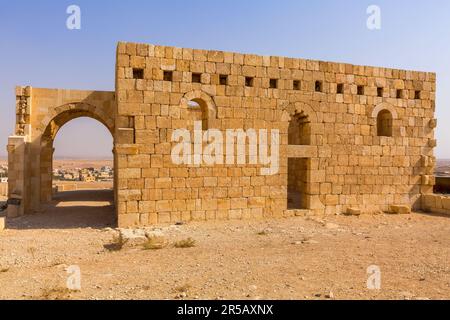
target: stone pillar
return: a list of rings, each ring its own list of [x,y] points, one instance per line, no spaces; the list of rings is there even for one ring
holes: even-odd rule
[[[44,204],[51,202],[53,197],[52,174],[53,176],[53,158],[54,150],[52,141],[46,141],[41,144],[40,157],[40,181],[41,179],[40,188],[41,188],[39,198],[40,196],[39,203]]]
[[[27,207],[28,199],[28,189],[29,185],[27,167],[27,163],[28,145],[24,136],[11,136],[8,140],[8,144],[7,148],[8,154],[8,206],[7,217],[17,217],[25,214]]]
[[[24,215],[28,211],[30,204],[29,190],[31,182],[29,168],[29,155],[31,130],[30,117],[31,117],[32,91],[32,87],[16,87],[16,120],[15,135],[9,137],[7,146],[8,154],[8,209],[7,213],[8,217],[15,217]]]

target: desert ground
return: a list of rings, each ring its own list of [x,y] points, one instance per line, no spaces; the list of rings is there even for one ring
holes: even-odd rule
[[[59,194],[44,213],[7,221],[8,229],[0,233],[0,299],[450,299],[450,217],[415,213],[411,215],[365,215],[358,217],[335,216],[321,217],[301,217],[252,222],[246,221],[199,222],[151,228],[145,231],[158,235],[158,242],[145,245],[132,242],[123,243],[117,239],[118,233],[113,227],[112,191],[107,190],[81,190]],[[381,272],[381,290],[367,290],[367,267],[377,265]],[[81,273],[81,291],[71,291],[65,288],[71,265],[79,266]],[[180,240],[192,239],[190,245],[184,245]]]
[[[113,165],[113,160],[109,159],[100,160],[94,159],[89,159],[85,160],[81,159],[55,159],[53,165],[54,169],[68,169],[85,168],[89,168],[91,167],[96,168],[100,168],[104,166],[108,166],[112,167]]]

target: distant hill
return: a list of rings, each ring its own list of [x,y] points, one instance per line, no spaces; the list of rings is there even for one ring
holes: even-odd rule
[[[435,171],[437,176],[450,176],[450,159],[439,159],[438,161],[437,159],[436,169]]]

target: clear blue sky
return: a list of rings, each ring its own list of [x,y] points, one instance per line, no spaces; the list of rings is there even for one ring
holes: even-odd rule
[[[118,41],[131,41],[178,46],[253,53],[268,55],[277,55],[438,72],[437,116],[439,120],[437,157],[450,158],[450,0],[409,1],[405,0],[374,1],[356,0],[226,0],[88,0],[54,0],[24,1],[0,0],[0,155],[4,155],[7,136],[13,132],[14,114],[14,85],[32,85],[38,87],[56,87],[78,89],[114,90],[115,47]],[[101,157],[110,155],[111,139],[105,129],[89,120],[79,120],[64,127],[57,138],[56,147],[58,156],[72,156]],[[82,12],[82,30],[70,32],[66,27],[66,8],[72,4],[80,5]],[[379,32],[366,29],[366,8],[372,4],[381,6],[382,28]],[[73,142],[69,149],[63,142]]]

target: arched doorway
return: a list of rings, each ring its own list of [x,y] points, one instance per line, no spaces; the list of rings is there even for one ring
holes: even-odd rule
[[[113,127],[89,109],[70,109],[60,113],[51,120],[45,129],[41,137],[40,168],[40,201],[45,215],[53,217],[52,225],[56,227],[103,227],[116,225],[115,203],[114,194],[116,177],[114,173],[115,167],[113,151],[114,142]],[[82,130],[81,123],[88,124],[93,127],[98,126],[97,130],[90,136],[84,135],[84,142],[80,141],[82,134],[74,134],[74,127],[69,139],[64,139],[65,154],[55,152],[55,142],[65,133],[65,129],[78,123],[78,128]],[[90,153],[80,147],[83,143],[87,144],[88,138],[92,147],[92,140],[107,146],[110,150],[109,155],[105,154],[99,158],[98,153]],[[76,148],[75,140],[78,140],[78,148]],[[72,148],[74,152],[67,153]],[[57,155],[64,155],[64,159]],[[98,138],[103,135],[103,139]]]
[[[287,200],[288,210],[301,210],[308,209],[310,205],[309,204],[308,190],[309,186],[308,176],[310,168],[310,159],[306,158],[288,158],[288,181]],[[288,130],[288,142],[290,146],[302,146],[311,144],[311,124],[308,115],[302,111],[296,111],[291,117]]]

